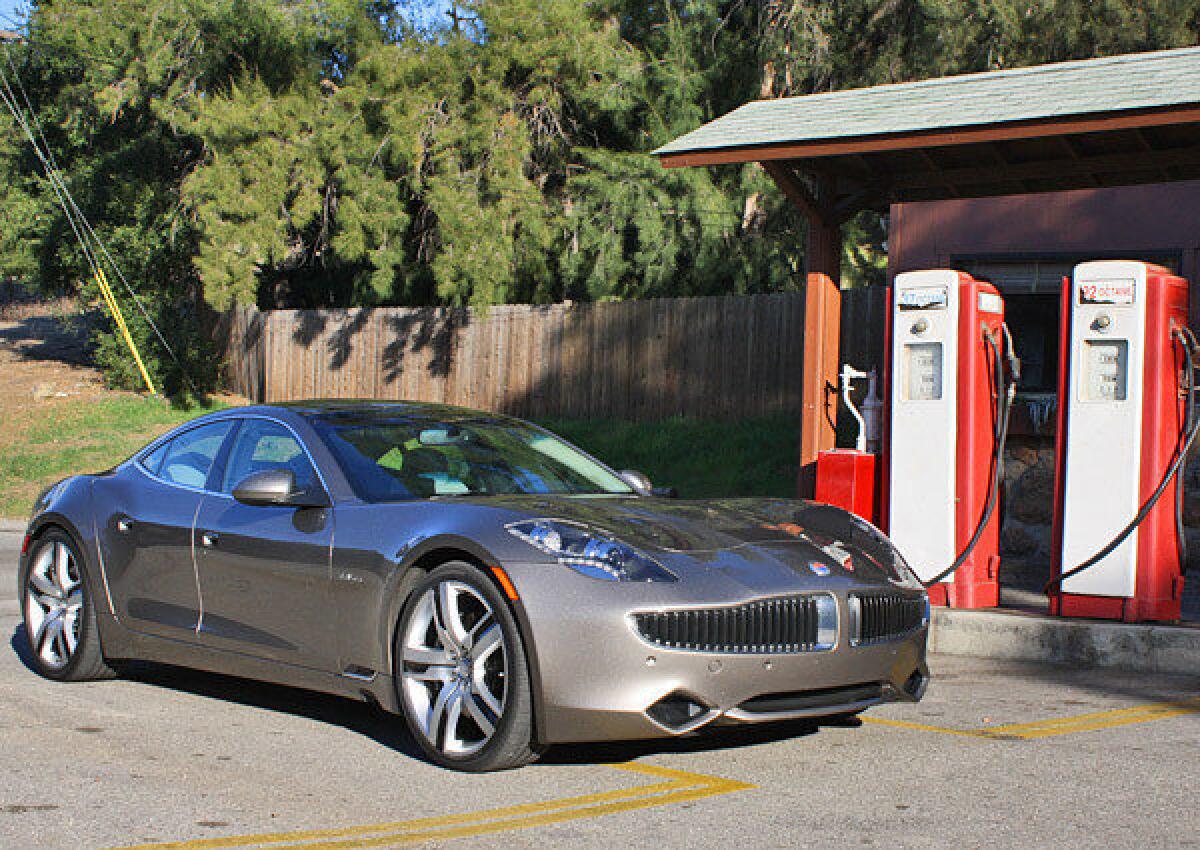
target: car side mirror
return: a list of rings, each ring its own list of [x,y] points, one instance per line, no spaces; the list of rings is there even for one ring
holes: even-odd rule
[[[238,502],[253,506],[265,506],[272,505],[302,507],[327,507],[327,501],[322,494],[317,494],[307,491],[298,491],[294,474],[290,469],[278,468],[254,473],[248,476],[234,488],[232,495]]]
[[[671,487],[664,487],[656,488],[645,474],[637,470],[623,470],[618,473],[619,477],[637,493],[644,496],[654,496],[662,498],[677,498],[677,491]]]

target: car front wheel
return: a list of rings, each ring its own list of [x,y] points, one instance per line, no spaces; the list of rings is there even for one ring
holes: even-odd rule
[[[520,767],[538,756],[533,744],[532,701],[525,650],[512,611],[494,584],[480,569],[466,562],[451,562],[434,569],[418,585],[405,604],[396,634],[395,657],[396,681],[407,722],[419,746],[433,762],[458,770],[480,772]]]
[[[104,658],[89,584],[84,572],[84,562],[73,540],[61,530],[51,529],[37,538],[19,573],[25,632],[29,643],[32,665],[44,677],[62,681],[81,681],[110,678],[116,675]]]

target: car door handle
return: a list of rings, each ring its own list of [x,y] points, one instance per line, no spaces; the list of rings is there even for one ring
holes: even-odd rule
[[[117,517],[116,524],[116,529],[119,533],[126,534],[130,532],[133,529],[134,523],[132,519],[126,516]]]
[[[219,535],[213,532],[202,532],[200,535],[200,539],[201,545],[205,548],[213,548],[219,543]]]

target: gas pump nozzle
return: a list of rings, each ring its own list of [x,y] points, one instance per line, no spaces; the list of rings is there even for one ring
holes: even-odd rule
[[[857,423],[857,434],[855,444],[856,451],[865,452],[867,447],[867,430],[864,418],[850,397],[853,381],[870,377],[871,375],[844,363],[840,374],[841,394],[843,402]]]

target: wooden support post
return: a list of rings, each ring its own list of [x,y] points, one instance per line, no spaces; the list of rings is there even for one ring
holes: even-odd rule
[[[827,221],[809,219],[806,255],[806,286],[803,352],[801,435],[798,496],[811,499],[815,490],[817,453],[835,447],[841,298],[839,287],[842,238],[840,225]]]
[[[783,192],[804,214],[808,223],[806,255],[806,289],[803,349],[802,399],[798,494],[801,498],[811,498],[815,491],[815,474],[818,452],[835,447],[840,324],[840,267],[842,248],[841,222],[847,213],[836,210],[834,181],[825,175],[818,175],[811,190],[803,184],[789,164],[764,160],[763,166]]]

